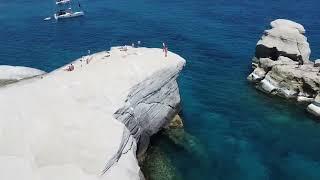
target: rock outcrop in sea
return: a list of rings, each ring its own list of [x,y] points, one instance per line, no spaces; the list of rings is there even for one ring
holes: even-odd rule
[[[268,94],[279,96],[288,99],[292,99],[296,101],[309,104],[308,111],[315,115],[320,117],[320,98],[318,97],[320,92],[320,83],[319,64],[310,60],[311,51],[305,33],[306,31],[302,25],[292,21],[283,19],[278,19],[271,22],[271,29],[265,31],[263,35],[257,44],[255,55],[252,61],[253,72],[246,78],[254,84],[256,88]]]
[[[0,169],[1,179],[19,180],[23,179],[42,180],[94,180],[103,179],[140,180],[144,178],[137,161],[137,154],[143,154],[148,146],[150,136],[156,133],[162,128],[168,125],[169,121],[180,111],[180,98],[178,85],[176,80],[185,64],[185,60],[179,56],[171,52],[165,57],[162,49],[119,47],[115,47],[110,50],[83,57],[73,62],[75,69],[71,71],[66,71],[66,66],[44,75],[28,79],[0,88]]]

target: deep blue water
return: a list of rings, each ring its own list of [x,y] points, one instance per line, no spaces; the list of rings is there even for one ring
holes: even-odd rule
[[[139,40],[146,46],[161,47],[162,41],[166,41],[170,49],[187,59],[187,65],[181,76],[180,81],[185,129],[201,143],[203,155],[196,155],[164,141],[159,143],[185,180],[201,179],[238,180],[262,180],[266,179],[279,180],[287,179],[294,180],[320,180],[320,125],[307,115],[302,107],[277,99],[273,99],[258,92],[245,81],[250,69],[250,64],[256,43],[269,22],[277,18],[286,18],[297,21],[305,26],[312,50],[312,58],[320,57],[320,27],[319,23],[320,15],[318,9],[320,1],[316,0],[303,1],[291,0],[179,0],[109,0],[81,1],[86,13],[85,17],[56,23],[42,21],[52,13],[54,8],[51,0],[44,1],[36,0],[2,0],[0,4],[0,64],[23,65],[50,71],[86,53],[89,48],[93,52],[103,50],[113,45],[130,44]]]

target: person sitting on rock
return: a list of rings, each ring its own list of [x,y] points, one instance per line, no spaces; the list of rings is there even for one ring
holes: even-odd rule
[[[74,69],[74,65],[72,63],[70,66],[70,71],[73,71]]]
[[[67,69],[64,70],[69,71],[73,71],[74,69],[74,65],[72,64],[70,64]]]

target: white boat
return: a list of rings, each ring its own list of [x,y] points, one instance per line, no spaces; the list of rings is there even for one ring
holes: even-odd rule
[[[73,11],[72,9],[77,7],[74,7],[74,3],[70,2],[73,0],[56,0],[56,4],[59,3],[60,5],[57,5],[57,10],[55,14],[54,13],[54,17],[56,20],[63,19],[71,18],[75,17],[84,16],[84,11],[82,11],[80,3],[78,1],[78,6],[77,11]],[[67,7],[65,6],[69,6],[68,10]],[[61,5],[62,4],[67,4],[65,5]]]
[[[73,18],[74,17],[84,16],[84,12],[82,11],[75,12],[69,11],[63,11],[61,10],[55,14],[54,13],[54,17],[56,20],[61,19]]]
[[[69,0],[56,0],[56,4],[58,5],[61,4],[65,4],[71,1]]]

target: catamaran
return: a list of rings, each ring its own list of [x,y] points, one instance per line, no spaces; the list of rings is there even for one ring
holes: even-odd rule
[[[70,18],[82,16],[84,15],[84,12],[81,10],[77,11],[73,11],[71,5],[72,7],[72,0],[56,0],[56,4],[58,5],[58,9],[56,13],[55,12],[54,17],[56,20]],[[79,2],[78,5],[79,9],[81,9],[81,6]],[[66,5],[70,6],[68,7],[70,8],[65,8]]]
[[[59,10],[56,14],[55,12],[54,17],[57,21],[59,19],[63,19],[82,16],[84,15],[84,12],[82,11],[73,12],[71,9],[66,9],[68,10]]]

